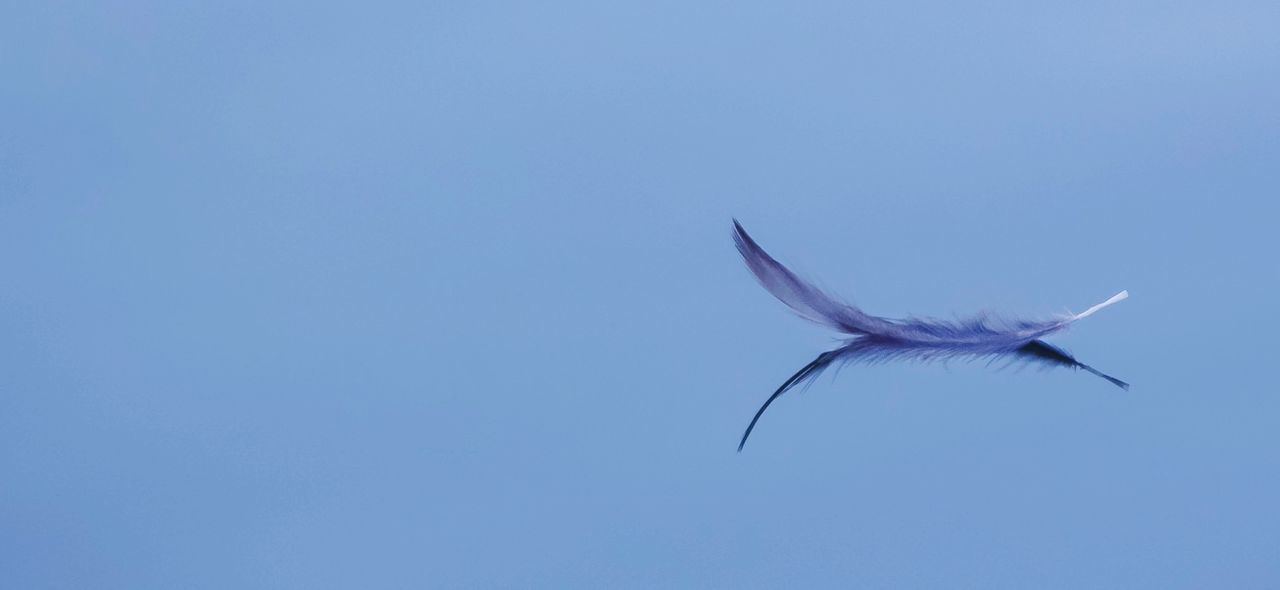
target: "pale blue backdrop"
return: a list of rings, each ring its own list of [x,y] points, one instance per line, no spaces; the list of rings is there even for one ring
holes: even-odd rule
[[[1276,385],[1280,123],[1280,4],[1273,2],[271,2],[10,2],[0,20],[0,588],[1067,588],[1274,588],[1280,585],[1280,392]],[[1133,295],[1052,341],[1134,385],[1127,393],[1084,373],[909,365],[850,368],[774,405],[741,456],[733,452],[743,426],[775,385],[832,343],[830,335],[794,317],[753,283],[730,244],[734,215],[774,254],[876,313],[949,315],[987,309],[1034,315],[1081,309],[1125,288]]]

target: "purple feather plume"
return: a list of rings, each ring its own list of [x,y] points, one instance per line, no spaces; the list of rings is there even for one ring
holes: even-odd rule
[[[734,219],[734,241],[748,267],[762,286],[803,318],[840,332],[848,337],[842,346],[823,353],[782,384],[762,405],[747,428],[738,447],[740,452],[761,415],[774,400],[793,387],[811,380],[833,364],[898,360],[942,360],[956,358],[1007,358],[1088,371],[1128,390],[1128,384],[1080,362],[1063,350],[1045,342],[1040,338],[1065,329],[1074,322],[1127,297],[1126,290],[1083,312],[1045,320],[995,321],[985,316],[954,322],[929,319],[890,319],[871,315],[850,304],[835,298],[800,278],[765,252]]]

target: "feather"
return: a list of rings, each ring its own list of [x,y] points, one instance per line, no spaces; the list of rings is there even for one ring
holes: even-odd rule
[[[764,251],[747,233],[738,221],[734,219],[734,241],[748,268],[763,287],[804,319],[832,329],[846,336],[842,346],[823,353],[784,382],[760,407],[744,433],[738,448],[742,449],[760,417],[773,401],[791,389],[813,379],[830,366],[900,360],[931,361],[953,359],[1008,359],[1087,371],[1127,390],[1130,385],[1079,361],[1065,351],[1040,339],[1066,329],[1073,323],[1126,298],[1129,292],[1123,291],[1079,314],[1070,314],[1043,320],[1022,320],[1002,321],[983,315],[960,321],[913,318],[891,319],[870,315],[850,303],[837,299],[799,277]]]

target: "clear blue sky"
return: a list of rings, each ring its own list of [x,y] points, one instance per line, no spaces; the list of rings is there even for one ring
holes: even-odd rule
[[[1280,585],[1280,406],[1275,373],[1280,205],[1280,3],[1268,2],[754,2],[512,3],[18,2],[0,18],[0,580],[2,588],[425,588],[429,587],[1274,588]],[[1052,341],[1134,385],[1127,393],[1085,373],[910,365],[850,368],[772,406],[741,456],[734,446],[757,405],[788,375],[831,344],[831,335],[790,315],[749,278],[729,240],[734,215],[775,255],[877,314],[946,316],[988,309],[1031,316],[1082,308],[1125,288],[1133,295]]]

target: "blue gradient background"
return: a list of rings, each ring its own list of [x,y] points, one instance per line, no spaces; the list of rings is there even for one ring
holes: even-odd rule
[[[10,3],[0,29],[0,586],[7,588],[428,588],[437,587],[1274,588],[1280,585],[1280,418],[1275,355],[1280,156],[1280,7],[1278,2],[351,3],[158,2]],[[900,365],[848,369],[774,405],[740,456],[733,448],[752,412],[777,384],[831,343],[831,335],[792,316],[751,281],[729,242],[733,215],[779,258],[880,315],[1076,311],[1127,288],[1133,296],[1052,341],[1135,386],[1127,394],[1085,373]]]

